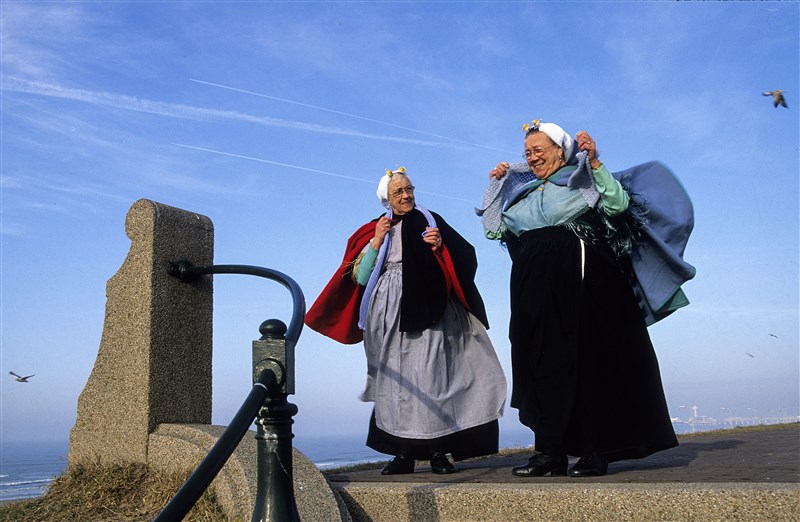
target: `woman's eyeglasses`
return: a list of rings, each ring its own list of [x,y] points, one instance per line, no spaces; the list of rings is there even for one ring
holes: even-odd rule
[[[404,188],[399,188],[393,191],[392,191],[391,195],[396,198],[400,197],[404,194],[402,193],[406,193],[409,195],[413,195],[414,193],[415,187],[413,186],[409,186]]]
[[[546,147],[541,147],[537,146],[530,150],[526,150],[523,155],[523,158],[530,159],[533,155],[538,157],[542,155],[547,150],[558,145],[553,144]]]

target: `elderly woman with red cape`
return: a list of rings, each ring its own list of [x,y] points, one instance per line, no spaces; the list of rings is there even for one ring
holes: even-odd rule
[[[360,399],[374,403],[366,446],[395,457],[383,470],[383,474],[413,473],[416,460],[429,460],[433,473],[449,474],[458,471],[446,457],[449,452],[455,461],[498,451],[498,424],[507,392],[507,382],[486,330],[488,326],[484,304],[474,282],[477,263],[474,248],[438,215],[416,204],[413,187],[403,168],[387,172],[378,186],[378,197],[387,210],[386,214],[362,226],[350,237],[342,264],[307,314],[305,324],[323,334],[346,345],[364,341],[368,369],[366,387]]]

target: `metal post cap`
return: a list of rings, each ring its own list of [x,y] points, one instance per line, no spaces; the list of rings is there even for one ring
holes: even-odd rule
[[[287,330],[287,325],[278,319],[268,319],[260,324],[259,331],[262,335],[261,339],[272,339],[285,337]]]

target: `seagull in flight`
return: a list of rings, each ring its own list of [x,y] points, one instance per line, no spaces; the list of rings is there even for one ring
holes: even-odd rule
[[[783,94],[784,91],[780,90],[775,90],[771,91],[763,92],[763,96],[772,96],[773,100],[774,107],[776,108],[780,105],[788,109],[788,106],[784,97]]]
[[[12,371],[9,371],[9,375],[10,374],[15,377],[16,382],[21,382],[25,383],[30,382],[27,380],[35,375],[36,374],[29,375],[24,377],[19,375]]]

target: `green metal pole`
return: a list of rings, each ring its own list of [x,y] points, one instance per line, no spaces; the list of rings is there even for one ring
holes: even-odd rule
[[[285,394],[267,399],[257,420],[258,486],[252,521],[257,522],[277,521],[286,522],[299,521],[293,487],[292,440],[293,436],[291,428],[292,418],[298,411],[295,405],[287,402]]]
[[[299,411],[295,405],[287,401],[288,395],[294,393],[294,345],[286,340],[286,327],[281,321],[272,319],[264,322],[259,329],[263,336],[253,343],[253,367],[254,377],[267,369],[271,369],[281,378],[271,386],[256,420],[257,428],[257,491],[252,522],[292,522],[299,521],[293,485],[292,442],[292,417]]]

